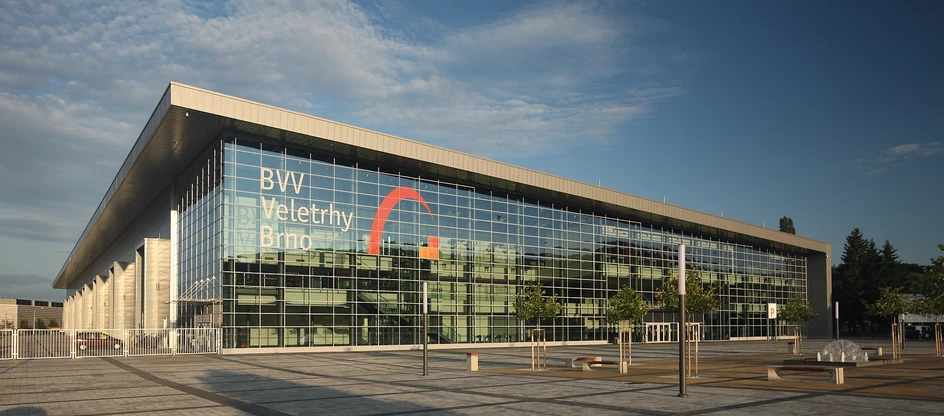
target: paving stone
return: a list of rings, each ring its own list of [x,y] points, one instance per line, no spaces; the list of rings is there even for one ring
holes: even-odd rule
[[[904,363],[847,369],[845,385],[816,384],[815,375],[798,375],[802,382],[767,382],[765,366],[796,357],[785,353],[785,341],[747,342],[703,342],[699,347],[699,378],[686,379],[688,396],[679,398],[677,344],[635,344],[629,375],[620,375],[615,369],[587,372],[558,365],[566,358],[591,355],[614,361],[618,353],[615,345],[557,346],[548,348],[548,369],[531,371],[530,348],[487,348],[482,344],[454,350],[432,349],[429,358],[430,376],[422,376],[422,351],[385,351],[350,353],[129,357],[0,361],[0,415],[118,415],[133,414],[178,415],[288,415],[333,414],[356,415],[439,414],[612,415],[724,414],[728,415],[923,414],[944,414],[944,359],[933,356],[933,343],[912,342],[906,346]],[[465,372],[465,352],[478,351],[480,372]],[[809,354],[825,346],[830,340],[806,340],[804,347]],[[864,340],[861,345],[888,347],[887,342]]]

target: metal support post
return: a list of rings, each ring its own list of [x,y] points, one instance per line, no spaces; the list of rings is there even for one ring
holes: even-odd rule
[[[428,292],[428,282],[423,282],[423,376],[428,376],[428,306],[427,296]]]
[[[685,346],[687,337],[686,318],[686,307],[685,264],[685,245],[679,245],[679,276],[678,281],[679,303],[679,371],[679,390],[678,397],[687,397],[687,383]]]

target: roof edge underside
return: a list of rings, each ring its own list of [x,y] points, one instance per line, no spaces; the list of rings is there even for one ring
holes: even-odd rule
[[[151,116],[129,152],[112,182],[107,189],[101,201],[60,270],[53,284],[53,288],[66,289],[73,279],[66,277],[75,274],[81,265],[76,262],[76,257],[85,250],[90,236],[95,229],[100,227],[99,222],[103,215],[109,208],[114,197],[133,168],[135,163],[141,155],[162,121],[170,109],[172,84],[166,88],[165,92],[153,111]]]

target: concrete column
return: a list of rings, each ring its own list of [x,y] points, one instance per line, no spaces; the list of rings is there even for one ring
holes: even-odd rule
[[[136,286],[135,282],[136,276],[136,263],[115,263],[116,277],[115,287],[116,293],[116,327],[122,329],[134,328],[135,316],[135,295],[134,290]]]
[[[809,304],[818,317],[810,323],[807,335],[811,337],[828,338],[834,337],[834,312],[832,298],[831,265],[830,253],[814,253],[808,257],[807,267],[808,289]]]
[[[95,300],[92,306],[93,314],[93,328],[100,329],[104,329],[108,327],[105,324],[105,306],[108,298],[105,287],[104,279],[102,275],[97,275],[93,283],[93,291],[95,295]]]
[[[84,320],[84,298],[85,296],[84,285],[76,291],[76,302],[74,310],[74,329],[85,329]]]

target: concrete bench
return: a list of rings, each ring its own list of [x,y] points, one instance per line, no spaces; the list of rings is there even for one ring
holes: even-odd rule
[[[799,365],[780,365],[778,366],[768,366],[768,381],[785,381],[808,382],[823,382],[831,384],[844,384],[844,367],[815,366],[811,365],[807,366]],[[815,380],[793,379],[783,378],[781,373],[785,371],[796,372],[824,372],[830,375],[829,380]]]
[[[601,367],[605,365],[613,365],[618,366],[619,362],[615,361],[593,360],[595,361],[582,361],[582,372],[594,371],[591,369],[594,367]]]
[[[875,352],[877,356],[879,356],[883,355],[883,348],[881,347],[861,347],[860,350],[865,351],[873,351]]]
[[[578,367],[579,362],[594,361],[599,361],[603,358],[599,356],[586,356],[584,357],[577,357],[565,358],[565,364],[564,362],[565,367],[572,368]]]

